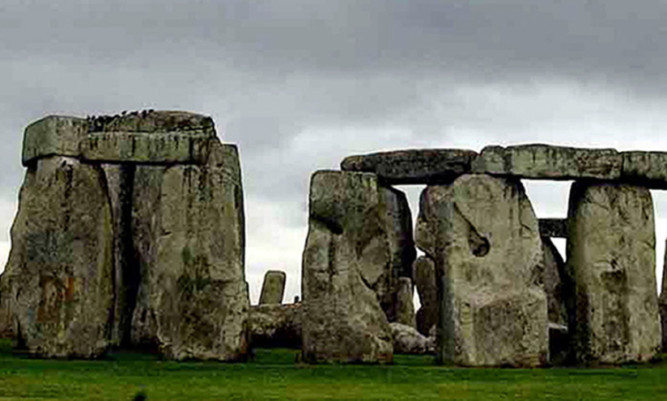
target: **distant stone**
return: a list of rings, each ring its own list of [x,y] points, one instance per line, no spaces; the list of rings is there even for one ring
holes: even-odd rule
[[[401,287],[399,281],[403,277],[410,278],[412,274],[412,264],[416,255],[416,251],[413,238],[412,219],[406,195],[402,191],[389,187],[379,187],[380,203],[385,206],[380,213],[380,217],[384,220],[383,234],[386,235],[389,254],[389,263],[383,268],[366,275],[367,282],[374,290],[389,321],[398,321],[402,318],[410,319],[408,315],[397,316],[402,313],[410,313],[407,309],[401,310],[399,309],[413,307],[405,302],[401,304],[400,295]]]
[[[281,304],[283,299],[285,287],[286,275],[283,271],[270,270],[266,272],[263,283],[259,303],[260,305],[269,304]]]
[[[385,208],[375,174],[366,173],[327,171],[318,171],[310,178],[309,229],[303,256],[302,274],[303,318],[303,360],[310,363],[325,362],[345,362],[390,363],[393,359],[392,339],[389,324],[372,287],[378,278],[383,275],[390,262],[390,254],[384,214]]]
[[[539,223],[540,235],[545,238],[567,238],[567,219],[549,218],[543,218],[539,219]]]
[[[564,291],[563,279],[566,275],[565,270],[565,263],[562,257],[550,238],[542,237],[542,249],[544,257],[543,283],[545,292],[547,296],[548,312],[549,323],[550,322],[567,327],[568,321],[565,299],[566,297]]]
[[[546,363],[548,354],[547,301],[542,285],[543,257],[537,219],[520,181],[481,175],[463,175],[449,185],[429,186],[422,192],[416,234],[416,243],[435,263],[441,316],[438,332],[438,355],[441,362],[469,366],[538,366]]]
[[[238,154],[235,146],[215,142],[206,165],[177,165],[169,167],[137,166],[134,181],[132,220],[134,248],[138,257],[137,266],[142,274],[132,324],[132,340],[136,345],[156,345],[169,359],[210,359],[229,361],[245,359],[248,348],[247,335],[248,291],[244,275],[244,231],[243,196]]]
[[[17,330],[16,334],[18,344],[25,347],[31,354],[48,357],[79,358],[92,358],[101,356],[107,350],[113,306],[113,243],[114,229],[102,170],[69,157],[55,156],[38,159],[33,167],[28,169],[20,194],[19,210],[12,228],[12,246],[3,280],[8,280]]]
[[[416,327],[415,312],[413,302],[413,289],[412,280],[407,277],[400,277],[397,282],[396,301],[396,317],[395,322],[403,324],[412,327]]]
[[[573,284],[568,290],[575,298],[569,309],[570,321],[568,325],[575,341],[575,355],[578,362],[613,364],[635,361],[648,361],[658,352],[661,341],[655,270],[655,233],[653,204],[650,192],[646,188],[614,184],[575,182],[570,192],[567,261],[568,282]]]
[[[65,116],[48,116],[33,123],[26,127],[23,140],[22,163],[25,166],[32,164],[39,158],[47,157],[56,155],[63,156],[80,157],[79,143],[87,136],[87,129],[86,120],[80,118]]]
[[[586,179],[611,180],[617,180],[621,178],[621,171],[623,159],[620,153],[613,149],[593,149],[577,148],[536,144],[530,144],[509,147],[491,146],[484,148],[479,156],[472,164],[473,172],[504,176],[511,176],[521,178],[561,180]]]
[[[420,300],[420,308],[417,312],[416,321],[418,331],[424,335],[428,335],[430,329],[437,323],[438,307],[436,281],[435,266],[433,260],[422,254],[413,264],[414,276],[414,280]]]
[[[295,296],[294,299],[293,303],[295,303],[295,304],[300,302],[300,300],[299,296]]]
[[[268,348],[275,347],[300,348],[302,343],[301,338],[301,303],[280,305],[278,304],[267,304],[250,307],[249,321],[251,344],[254,347],[261,347]]]
[[[460,175],[469,173],[471,169],[471,162],[477,155],[475,151],[456,149],[415,149],[386,152],[382,152],[364,155],[350,156],[344,159],[341,164],[341,170],[346,171],[371,172],[376,174],[383,183],[392,184],[407,184],[438,183],[449,182]]]
[[[426,337],[417,331],[414,327],[396,322],[390,324],[393,341],[394,352],[398,354],[418,354],[418,355],[434,353],[435,351],[435,346],[434,339]]]

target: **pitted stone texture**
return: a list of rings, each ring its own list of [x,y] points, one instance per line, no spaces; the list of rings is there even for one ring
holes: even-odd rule
[[[387,319],[379,304],[373,285],[385,273],[390,263],[390,254],[385,225],[385,209],[376,176],[372,174],[330,171],[318,171],[311,177],[309,212],[309,230],[303,255],[302,278],[303,312],[303,359],[308,362],[347,362],[388,363],[393,360],[392,339]]]
[[[277,347],[300,348],[302,343],[301,338],[301,334],[302,308],[300,303],[282,305],[276,304],[269,304],[254,306],[250,308],[249,322],[251,343],[253,347]]]
[[[9,338],[13,337],[14,328],[13,330],[14,321],[11,310],[10,303],[10,287],[5,274],[0,274],[0,338]]]
[[[274,271],[269,271],[265,274],[259,301],[259,305],[270,304],[281,304],[283,299],[285,287],[286,276],[285,272],[272,270]]]
[[[399,281],[402,277],[412,277],[412,264],[416,255],[416,251],[413,238],[412,219],[407,198],[403,192],[390,187],[379,187],[380,204],[384,206],[380,212],[384,222],[384,234],[386,235],[389,252],[389,265],[372,275],[376,277],[367,276],[368,282],[372,286],[389,321],[399,321],[399,314],[405,312],[400,310],[401,305],[408,306],[404,303],[400,305],[399,292],[400,288]]]
[[[249,304],[247,287],[244,275],[244,233],[243,198],[239,162],[236,146],[216,144],[205,166],[181,165],[170,167],[137,166],[134,179],[133,208],[133,230],[134,246],[142,280],[140,285],[132,323],[132,339],[135,344],[151,344],[157,346],[169,358],[181,360],[191,358],[230,361],[245,358],[247,350],[247,319]]]
[[[23,141],[22,164],[27,166],[39,158],[58,155],[63,156],[80,157],[79,143],[86,137],[87,131],[86,119],[66,116],[48,116],[31,124],[25,129]]]
[[[564,290],[563,278],[565,275],[565,262],[553,243],[550,238],[542,237],[542,247],[544,258],[544,265],[543,284],[547,297],[549,322],[563,326],[567,326],[568,322]]]
[[[544,238],[567,238],[567,219],[549,218],[544,218],[539,220],[540,235]]]
[[[613,149],[591,149],[554,146],[539,144],[530,144],[509,147],[491,146],[484,148],[480,155],[473,163],[473,172],[479,173],[537,179],[568,180],[586,178],[604,180],[617,180],[621,178],[622,157],[620,153]]]
[[[113,305],[113,226],[104,176],[100,168],[80,163],[77,159],[56,156],[40,159],[28,169],[19,198],[19,210],[12,228],[12,246],[4,277],[11,287],[12,310],[16,318],[18,343],[24,345],[30,353],[47,357],[74,357],[89,358],[101,356],[107,350]]]
[[[120,115],[91,117],[86,120],[87,126],[87,131],[92,133],[105,132],[137,132],[153,134],[153,133],[180,132],[194,134],[201,134],[209,136],[215,136],[215,129],[213,120],[209,117],[200,114],[182,111],[165,111],[143,110],[145,111],[125,113]]]
[[[359,155],[346,157],[341,164],[341,170],[348,171],[371,172],[377,174],[382,183],[393,184],[411,184],[451,182],[457,176],[471,172],[471,162],[477,155],[475,151],[458,149],[414,149]]]
[[[450,185],[429,186],[422,192],[416,238],[417,245],[435,261],[440,314],[438,336],[439,358],[442,362],[470,366],[537,366],[546,363],[548,351],[547,324],[547,301],[541,282],[543,267],[543,257],[537,219],[521,183],[517,181],[482,175],[463,175]]]
[[[627,152],[622,152],[623,163],[622,170],[622,177],[624,181],[637,185],[642,185],[652,188],[663,189],[667,189],[667,152],[653,152],[629,151]]]
[[[396,317],[395,322],[403,324],[412,327],[416,327],[415,314],[413,300],[413,289],[412,280],[407,277],[400,277],[397,282],[396,299]]]
[[[416,315],[416,323],[418,331],[424,335],[428,335],[431,328],[437,323],[438,315],[438,309],[435,266],[433,260],[422,254],[415,262],[413,266],[414,276],[414,281],[419,297],[421,306]]]
[[[390,324],[393,340],[394,352],[398,354],[427,354],[435,352],[435,343],[434,338],[427,337],[418,332],[414,327],[396,322]]]
[[[604,363],[612,364],[633,361],[646,361],[652,358],[660,347],[660,332],[655,271],[655,244],[653,204],[650,192],[644,188],[622,185],[575,182],[571,189],[569,205],[569,230],[567,268],[569,290],[575,302],[568,307],[570,319],[569,328],[576,342],[575,348],[576,358],[579,362]]]

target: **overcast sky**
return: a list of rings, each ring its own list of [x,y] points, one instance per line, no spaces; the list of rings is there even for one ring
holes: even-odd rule
[[[301,256],[307,229],[307,191],[310,174],[315,170],[336,168],[344,156],[363,152],[416,147],[458,147],[480,150],[484,145],[535,142],[580,146],[615,147],[619,149],[667,150],[667,10],[667,1],[593,1],[433,1],[293,0],[285,1],[141,0],[0,0],[0,186],[0,256],[5,259],[9,248],[9,230],[17,205],[18,190],[24,174],[20,161],[23,128],[30,122],[49,114],[91,115],[147,108],[188,110],[213,116],[221,140],[239,144],[243,171],[247,228],[246,270],[252,300],[256,302],[265,270],[282,269],[288,273],[287,301],[299,293]],[[569,184],[529,181],[527,188],[539,217],[565,217]],[[667,194],[653,191],[658,224],[658,258],[660,266],[667,227]],[[409,194],[414,210],[420,188],[411,188]]]

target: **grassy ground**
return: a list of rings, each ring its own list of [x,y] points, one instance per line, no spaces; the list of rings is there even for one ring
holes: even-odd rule
[[[8,341],[0,339],[0,400],[34,399],[65,400],[131,400],[139,393],[144,393],[148,400],[400,400],[408,399],[475,400],[667,400],[667,361],[650,365],[600,369],[480,369],[446,368],[434,366],[432,357],[397,356],[394,366],[309,366],[295,363],[296,352],[292,350],[257,350],[256,358],[252,362],[241,364],[225,364],[209,362],[180,363],[160,360],[152,355],[120,353],[101,361],[74,361],[40,360],[13,355]]]

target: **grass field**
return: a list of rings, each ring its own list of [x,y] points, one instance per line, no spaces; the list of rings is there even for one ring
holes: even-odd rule
[[[131,400],[141,392],[150,400],[398,400],[408,399],[435,400],[667,400],[667,360],[652,365],[597,369],[479,369],[434,367],[432,357],[397,356],[394,366],[310,366],[295,363],[296,350],[258,350],[253,361],[241,364],[226,364],[210,362],[193,362],[183,363],[163,361],[152,355],[117,353],[102,361],[39,360],[13,355],[8,341],[0,339],[0,400]]]

